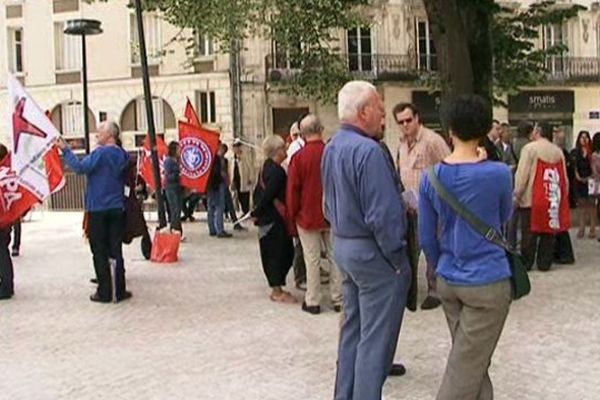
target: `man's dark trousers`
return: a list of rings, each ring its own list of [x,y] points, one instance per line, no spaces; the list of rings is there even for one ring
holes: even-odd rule
[[[19,219],[14,223],[12,228],[13,232],[12,243],[12,247],[13,251],[19,251],[21,242],[21,220]]]
[[[8,297],[12,296],[14,292],[13,279],[13,266],[9,251],[10,233],[10,228],[5,229],[0,229],[0,297]]]
[[[552,266],[554,255],[555,235],[551,234],[537,234],[531,232],[531,208],[521,208],[517,211],[521,214],[521,252],[524,258],[527,269],[533,268],[535,262],[540,271],[548,271]]]
[[[126,289],[125,278],[124,261],[122,253],[122,241],[125,228],[125,219],[124,210],[120,209],[112,209],[108,210],[89,212],[89,230],[90,244],[93,255],[94,266],[98,282],[98,286],[97,293],[102,300],[112,300],[112,291],[111,274],[109,262],[109,257],[114,258],[116,262],[115,275],[115,291],[117,300],[122,298]]]
[[[240,204],[243,214],[244,215],[246,215],[250,210],[250,192],[242,192],[238,191],[238,200]]]

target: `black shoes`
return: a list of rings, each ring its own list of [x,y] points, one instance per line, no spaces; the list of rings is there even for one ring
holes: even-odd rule
[[[406,374],[406,370],[405,365],[397,363],[399,364],[394,363],[391,368],[388,375],[391,376],[402,376]]]
[[[239,224],[235,224],[237,225],[234,225],[234,230],[237,231],[247,231],[247,228],[246,228]]]
[[[226,232],[221,232],[223,233],[216,234],[217,238],[230,238],[234,236],[230,233]]]
[[[104,303],[111,303],[112,300],[109,298],[105,298],[101,297],[97,292],[90,296],[90,300],[93,302]],[[116,302],[120,302],[131,298],[132,297],[132,293],[128,291],[125,291],[121,296],[117,296]]]
[[[441,305],[441,301],[440,300],[436,298],[431,296],[427,296],[425,300],[423,302],[420,307],[423,310],[429,310],[434,309],[440,306]]]
[[[101,297],[98,293],[95,293],[90,296],[90,300],[93,302],[104,303],[110,303],[111,301],[111,299],[109,298],[105,298]]]
[[[304,301],[302,304],[302,310],[311,314],[315,315],[320,314],[320,306],[308,306]]]
[[[334,304],[333,309],[336,313],[338,313],[342,312],[342,305],[335,305]]]
[[[11,254],[12,257],[18,257],[20,255],[19,250],[20,249],[13,248]]]
[[[121,296],[117,296],[117,302],[120,302],[132,298],[132,293],[128,291],[125,291]]]
[[[5,294],[0,294],[0,300],[7,300],[11,299],[14,294],[15,293],[7,293]]]

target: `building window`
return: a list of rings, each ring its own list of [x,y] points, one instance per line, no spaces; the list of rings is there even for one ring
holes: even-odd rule
[[[81,103],[75,102],[67,103],[61,106],[61,122],[62,134],[67,137],[79,137],[83,136],[84,129],[83,124],[83,108]]]
[[[214,55],[214,47],[212,38],[206,35],[202,34],[197,34],[196,39],[198,55],[200,57],[206,57]]]
[[[373,68],[372,55],[372,47],[371,32],[370,28],[359,28],[352,29],[347,31],[348,66],[350,71],[371,71]]]
[[[196,92],[196,105],[200,112],[200,118],[202,123],[216,123],[216,107],[215,92],[213,91],[207,92],[201,91],[203,92]]]
[[[437,71],[437,54],[431,33],[429,24],[427,20],[418,20],[416,21],[417,31],[417,66],[419,70],[428,71]]]
[[[155,129],[156,133],[164,133],[165,129],[164,118],[164,106],[162,98],[152,98],[152,105]],[[143,97],[136,99],[136,131],[148,132],[147,116],[146,111],[145,104],[145,100]]]
[[[161,18],[155,14],[143,14],[143,22],[145,39],[148,62],[152,64],[157,64],[160,62],[162,47],[162,41]],[[137,26],[137,20],[135,14],[130,14],[131,55],[130,60],[133,65],[141,64],[139,44],[139,38]]]
[[[9,61],[9,71],[13,73],[20,73],[24,72],[23,65],[23,30],[20,28],[10,28],[8,31],[8,45],[9,53],[8,51]]]
[[[81,39],[79,36],[71,35],[66,35],[64,32],[65,26],[65,22],[55,22],[54,27],[55,53],[56,71],[75,71],[81,69],[81,59],[82,55],[81,50]]]
[[[274,65],[275,69],[296,69],[300,68],[300,64],[297,59],[296,55],[300,54],[302,50],[302,45],[300,44],[291,49],[285,46],[278,42],[273,41],[272,46]]]
[[[567,26],[560,24],[554,24],[544,26],[544,49],[549,49],[555,46],[562,45],[567,46],[568,41],[567,38]],[[546,67],[550,73],[562,73],[565,65],[564,59],[568,51],[568,49],[560,54],[548,56],[546,60]]]

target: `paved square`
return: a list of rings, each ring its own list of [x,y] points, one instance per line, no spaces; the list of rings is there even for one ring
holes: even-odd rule
[[[22,257],[15,259],[15,300],[0,303],[0,399],[176,399],[263,400],[296,399],[324,400],[332,398],[339,319],[330,309],[315,317],[300,311],[300,306],[274,304],[268,300],[268,289],[260,266],[255,229],[226,241],[208,237],[204,222],[183,225],[188,240],[182,246],[180,263],[173,266],[152,264],[142,259],[138,240],[125,248],[128,283],[134,299],[122,304],[96,304],[87,300],[94,288],[88,281],[93,275],[90,251],[81,236],[81,214],[47,213],[23,225]],[[575,266],[553,268],[549,273],[532,272],[533,294],[513,305],[491,370],[497,399],[574,400],[600,399],[600,264],[600,243],[587,239],[575,244],[578,261]],[[388,380],[384,389],[386,399],[434,399],[449,350],[449,335],[442,310],[406,313],[397,358],[407,364],[407,376]]]

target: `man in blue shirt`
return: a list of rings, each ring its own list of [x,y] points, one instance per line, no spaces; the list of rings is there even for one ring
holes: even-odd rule
[[[374,86],[366,82],[352,81],[343,87],[338,96],[338,111],[342,126],[326,147],[322,167],[322,177],[325,201],[325,215],[332,228],[334,258],[344,276],[344,320],[340,337],[335,395],[335,400],[380,399],[382,388],[392,364],[411,277],[406,251],[406,214],[393,170],[376,139],[381,133],[385,112],[383,103]]]
[[[87,178],[87,186],[85,198],[85,208],[89,218],[88,223],[88,233],[98,285],[97,291],[90,297],[91,301],[106,303],[111,302],[113,298],[109,257],[115,259],[116,263],[114,280],[116,301],[126,300],[131,297],[131,293],[126,290],[124,264],[122,252],[122,240],[125,228],[125,214],[124,210],[126,170],[128,163],[128,154],[116,144],[120,133],[118,125],[113,122],[104,122],[98,127],[97,138],[98,147],[89,155],[80,160],[76,157],[62,138],[57,141],[57,145],[61,148],[65,162],[73,171],[79,174],[85,174]]]

